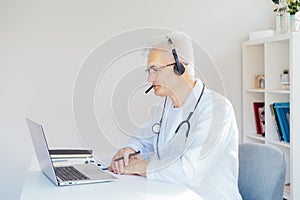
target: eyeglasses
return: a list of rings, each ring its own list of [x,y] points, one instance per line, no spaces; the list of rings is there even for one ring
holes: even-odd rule
[[[163,66],[155,67],[157,66],[152,66],[145,70],[148,74],[149,75],[155,75],[157,71],[158,71],[166,67],[168,67],[173,65],[176,63],[170,63],[172,64],[168,64]]]
[[[156,67],[157,66],[152,66],[145,70],[148,74],[149,75],[155,75],[157,71],[161,70],[162,69],[176,64],[175,62],[173,63],[162,66]],[[186,65],[188,64],[184,62],[183,62],[182,63]]]

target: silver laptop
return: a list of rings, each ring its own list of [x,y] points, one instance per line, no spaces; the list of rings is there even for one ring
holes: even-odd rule
[[[48,144],[47,143],[42,125],[39,124],[29,119],[26,119],[29,129],[34,146],[39,164],[42,172],[55,184],[58,186],[66,185],[83,184],[91,183],[104,182],[111,181],[117,179],[117,178],[105,171],[104,171],[92,163],[84,164],[78,164],[71,166],[60,166],[54,167],[49,152]]]

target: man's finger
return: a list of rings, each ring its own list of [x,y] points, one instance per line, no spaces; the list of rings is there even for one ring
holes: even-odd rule
[[[119,173],[117,174],[123,174],[124,172],[124,160],[123,159],[118,161],[119,167],[119,172],[118,170]]]
[[[124,159],[124,165],[127,166],[128,166],[129,162],[129,154],[130,154],[127,150],[126,153],[125,151],[123,155]]]
[[[114,172],[116,174],[118,174],[119,168],[119,162],[117,161],[115,161],[114,164],[115,165]]]

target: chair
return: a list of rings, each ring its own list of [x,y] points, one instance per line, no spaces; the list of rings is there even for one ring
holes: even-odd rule
[[[238,184],[239,190],[243,200],[282,200],[283,196],[284,186],[286,174],[286,163],[284,153],[274,147],[266,145],[260,144],[245,143],[239,145],[239,173]]]

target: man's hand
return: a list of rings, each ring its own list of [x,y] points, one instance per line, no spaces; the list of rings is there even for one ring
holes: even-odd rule
[[[146,177],[146,175],[147,167],[150,161],[148,160],[144,160],[139,157],[131,157],[128,165],[124,167],[124,174],[131,175],[138,175]]]
[[[129,163],[129,154],[134,153],[135,151],[135,150],[129,147],[121,149],[113,156],[109,170],[115,173],[115,174],[119,174],[119,175],[124,173],[124,167],[126,167]],[[124,157],[124,159],[121,159],[117,161],[114,161],[117,159],[122,157]]]

